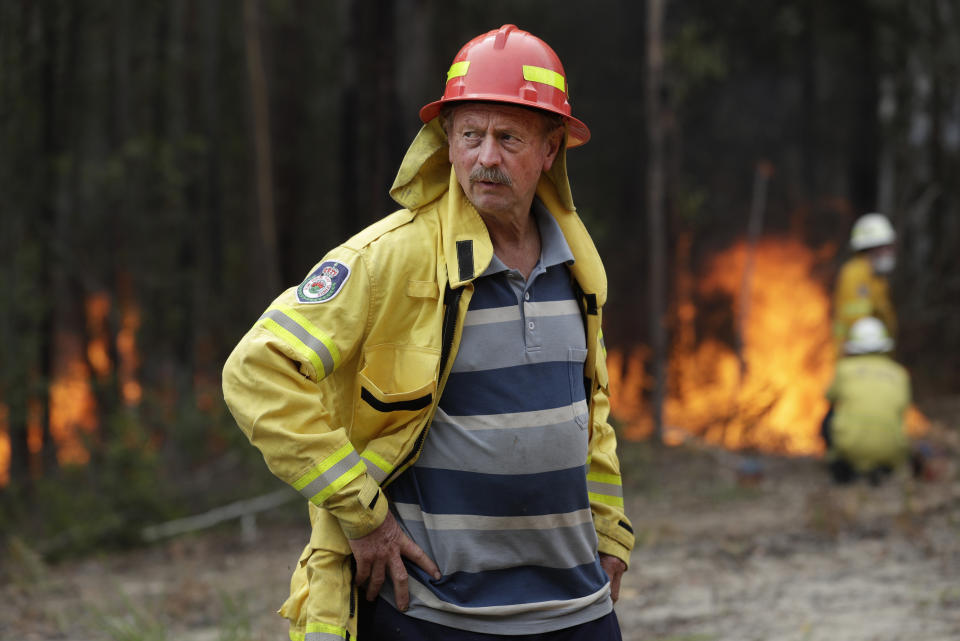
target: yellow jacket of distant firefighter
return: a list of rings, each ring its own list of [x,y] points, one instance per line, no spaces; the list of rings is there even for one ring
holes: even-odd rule
[[[897,330],[897,320],[890,296],[888,282],[886,277],[875,274],[869,259],[864,254],[857,254],[844,264],[839,273],[835,290],[834,307],[834,337],[838,355],[843,354],[843,344],[847,339],[850,328],[857,319],[870,316],[880,319],[886,327],[889,334],[895,337]]]
[[[885,354],[865,354],[843,357],[838,361],[834,380],[827,393],[828,399],[833,403],[832,432],[834,454],[840,456],[861,472],[867,472],[879,466],[895,467],[904,461],[908,453],[908,446],[904,424],[904,415],[911,401],[909,377],[905,369]]]
[[[291,579],[291,594],[279,612],[291,620],[291,639],[356,637],[356,592],[353,588],[349,539],[362,537],[376,528],[386,516],[387,502],[380,491],[418,458],[457,350],[474,278],[485,270],[494,252],[483,222],[461,190],[447,158],[446,138],[436,119],[421,130],[408,151],[390,193],[403,207],[329,252],[300,286],[287,290],[272,303],[231,354],[222,373],[225,400],[242,430],[261,452],[273,473],[302,493],[309,502],[313,532]],[[536,193],[559,225],[576,260],[569,268],[575,280],[585,323],[588,352],[584,374],[590,402],[590,431],[587,476],[599,551],[627,560],[635,538],[624,511],[614,432],[609,424],[608,382],[601,330],[601,312],[606,296],[606,279],[600,258],[572,205],[563,152],[549,173],[542,177]]]

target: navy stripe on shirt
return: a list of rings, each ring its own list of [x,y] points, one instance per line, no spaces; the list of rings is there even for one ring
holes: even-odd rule
[[[579,466],[567,469],[533,474],[518,474],[502,475],[420,467],[414,466],[401,475],[390,487],[392,501],[417,504],[423,512],[435,514],[472,514],[486,516],[515,516],[566,513],[590,507],[586,492],[570,492],[569,488],[585,487],[585,466]],[[430,488],[429,495],[421,495],[416,488]],[[564,488],[564,492],[548,492],[542,488]]]
[[[409,573],[422,583],[430,586],[431,591],[443,601],[456,605],[474,608],[488,606],[513,605],[533,602],[576,599],[592,594],[601,589],[607,581],[607,576],[596,561],[571,568],[551,568],[539,566],[516,567],[499,570],[490,570],[477,573],[457,572],[436,581],[411,561],[405,559],[405,565]]]
[[[542,302],[569,300],[571,296],[571,283],[568,269],[554,267],[549,268],[530,285],[529,290],[532,299]],[[469,305],[470,311],[504,307],[517,307],[517,301],[516,294],[508,281],[504,277],[490,279],[484,282],[482,287],[477,287]]]
[[[470,372],[455,372],[451,374],[440,402],[440,407],[451,416],[466,416],[526,412],[554,408],[572,404],[585,399],[585,391],[582,384],[582,363],[568,361],[525,364],[521,366]],[[555,385],[545,386],[543,381],[556,381]]]

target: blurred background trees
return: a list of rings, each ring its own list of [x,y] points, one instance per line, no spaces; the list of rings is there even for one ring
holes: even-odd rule
[[[648,162],[652,130],[662,141],[666,342],[676,347],[684,300],[698,306],[695,340],[737,341],[731,300],[703,297],[690,287],[719,250],[746,239],[757,166],[769,171],[762,234],[787,236],[815,252],[812,277],[829,290],[854,218],[872,209],[887,212],[900,232],[900,263],[893,285],[902,323],[899,356],[912,370],[919,395],[955,392],[960,369],[960,181],[960,7],[950,0],[786,0],[779,2],[676,0],[665,2],[662,81],[646,86],[646,3],[619,1],[330,0],[177,0],[141,2],[37,0],[0,3],[0,403],[0,421],[10,446],[0,449],[2,519],[57,528],[49,513],[87,511],[123,540],[126,524],[156,520],[260,489],[270,483],[219,399],[219,369],[229,350],[281,288],[298,283],[327,250],[396,207],[386,193],[407,145],[419,128],[417,109],[440,95],[447,65],[464,41],[504,23],[514,23],[550,42],[566,66],[574,112],[592,128],[592,142],[568,156],[576,202],[607,263],[612,294],[605,333],[608,347],[626,350],[651,345]],[[661,109],[651,130],[650,103]]]

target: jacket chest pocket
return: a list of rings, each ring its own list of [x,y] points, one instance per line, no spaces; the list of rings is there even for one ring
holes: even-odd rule
[[[371,439],[401,429],[424,415],[433,403],[436,391],[440,352],[435,349],[393,345],[383,345],[370,348],[365,354],[365,364],[358,374],[358,379],[353,428]]]

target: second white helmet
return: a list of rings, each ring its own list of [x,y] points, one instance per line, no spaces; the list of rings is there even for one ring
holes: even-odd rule
[[[893,350],[894,343],[882,321],[874,317],[865,317],[858,320],[851,326],[848,339],[844,346],[845,352],[849,354],[862,354],[886,352]]]

